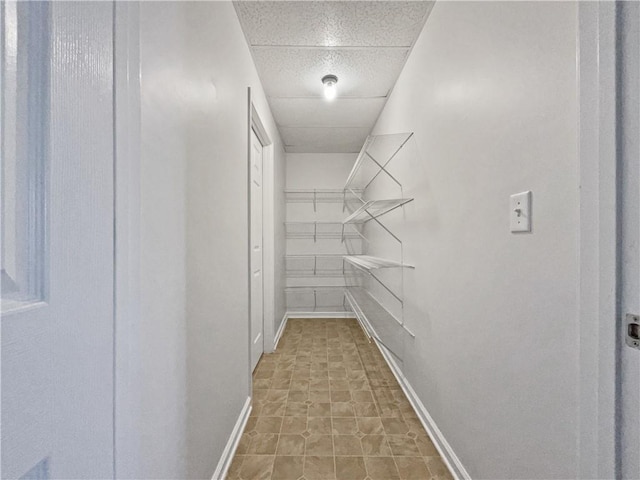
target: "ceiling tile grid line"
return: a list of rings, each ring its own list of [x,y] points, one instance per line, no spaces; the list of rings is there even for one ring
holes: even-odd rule
[[[318,153],[358,152],[380,113],[433,6],[433,1],[240,1],[233,2],[262,83],[287,151]],[[337,97],[332,103],[324,99],[321,78],[329,73],[338,76]]]

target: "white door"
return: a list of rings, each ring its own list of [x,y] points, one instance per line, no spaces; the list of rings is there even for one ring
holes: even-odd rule
[[[251,133],[251,189],[250,194],[251,228],[250,234],[251,256],[250,272],[251,276],[251,326],[250,330],[251,348],[251,366],[254,370],[263,352],[263,316],[264,312],[263,303],[263,193],[262,189],[263,173],[263,146],[252,128]]]
[[[114,391],[113,244],[114,212],[113,51],[113,4],[108,2],[19,2],[2,2],[2,73],[0,84],[2,103],[2,228],[1,413],[2,478],[65,479],[114,478]]]
[[[620,136],[619,151],[620,207],[620,277],[620,312],[622,316],[620,368],[621,367],[619,439],[618,451],[622,479],[640,479],[640,350],[635,348],[631,337],[640,335],[640,326],[627,325],[635,322],[633,317],[626,315],[640,315],[640,4],[633,2],[620,2],[617,8],[621,9],[618,22],[620,44],[618,49],[620,70],[620,107],[618,125]]]

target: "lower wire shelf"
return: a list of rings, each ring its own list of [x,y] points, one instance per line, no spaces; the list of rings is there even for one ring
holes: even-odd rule
[[[404,340],[403,336],[407,334],[415,339],[415,334],[404,325],[392,314],[376,299],[371,294],[361,287],[347,287],[345,291],[345,297],[361,325],[367,334],[380,342],[400,360],[403,356]]]
[[[345,286],[327,286],[291,286],[285,288],[287,311],[292,312],[306,312],[310,313],[315,312],[338,312],[343,313],[349,311],[348,305],[345,298]]]

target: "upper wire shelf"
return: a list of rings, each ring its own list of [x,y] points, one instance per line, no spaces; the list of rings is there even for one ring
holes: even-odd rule
[[[355,191],[354,183],[357,179],[358,173],[366,160],[372,161],[376,166],[376,172],[368,179],[363,179],[364,186],[357,189],[364,192],[367,188],[379,174],[383,172],[389,176],[396,184],[401,185],[399,181],[387,170],[387,166],[405,145],[413,135],[413,131],[409,133],[403,133],[384,135],[378,135],[368,136],[345,183],[344,190]]]
[[[400,199],[376,200],[367,201],[357,209],[342,222],[345,224],[350,224],[365,223],[386,214],[412,201],[414,198],[398,198]]]

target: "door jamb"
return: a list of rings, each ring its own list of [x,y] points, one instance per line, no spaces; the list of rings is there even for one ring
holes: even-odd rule
[[[579,360],[578,457],[577,473],[580,478],[617,478],[619,471],[617,453],[616,407],[618,334],[617,287],[617,189],[616,128],[616,2],[578,2],[578,44],[579,170],[579,302],[578,320],[579,334]]]
[[[255,132],[263,148],[263,166],[262,170],[263,178],[262,188],[263,204],[263,338],[263,352],[271,352],[270,346],[273,342],[274,318],[275,307],[274,274],[275,268],[274,219],[274,145],[252,100],[252,94],[251,87],[248,87],[248,156],[247,160],[248,170],[248,190],[249,198],[248,207],[249,243],[249,278],[249,333],[251,330],[251,229],[251,130]],[[249,368],[251,371],[251,333],[248,337],[249,359]],[[250,371],[249,379],[251,392],[251,375]]]

